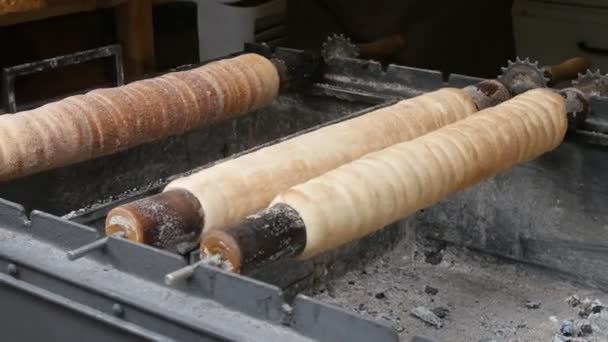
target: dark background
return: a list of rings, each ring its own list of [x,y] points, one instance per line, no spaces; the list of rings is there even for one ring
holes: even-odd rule
[[[436,0],[289,0],[288,4],[288,45],[299,48],[317,48],[330,32],[347,34],[356,42],[368,42],[397,33],[403,35],[406,45],[404,49],[392,58],[391,62],[405,65],[485,77],[495,77],[500,67],[505,65],[507,60],[514,57],[515,52],[511,16],[512,0],[468,0],[464,1]]]
[[[357,43],[369,42],[399,33],[405,41],[405,48],[382,61],[405,65],[484,77],[495,77],[501,66],[514,57],[514,47],[511,18],[512,0],[472,0],[464,1],[442,0],[287,0],[287,12],[285,22],[285,38],[281,44],[288,47],[319,50],[329,34],[344,33]],[[93,48],[117,42],[114,16],[112,10],[99,10],[4,27],[0,27],[0,40],[3,46],[0,55],[0,68]],[[198,63],[198,53],[196,7],[194,3],[179,2],[158,4],[154,9],[154,36],[157,73],[180,65]],[[17,103],[35,102],[113,83],[112,61],[99,61],[19,78],[16,84]]]

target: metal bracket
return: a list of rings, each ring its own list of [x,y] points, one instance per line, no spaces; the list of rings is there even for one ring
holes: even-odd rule
[[[77,261],[71,262],[66,259],[66,252],[99,237],[93,229],[40,212],[32,212],[30,221],[20,206],[0,200],[0,298],[17,298],[35,311],[53,312],[44,328],[54,323],[72,327],[61,332],[61,340],[78,342],[81,338],[78,332],[86,328],[96,332],[92,340],[124,340],[133,335],[155,340],[201,341],[272,340],[307,341],[314,340],[329,341],[342,335],[349,341],[399,341],[396,331],[385,326],[306,298],[300,298],[291,306],[286,304],[281,289],[262,282],[218,270],[204,265],[196,267],[190,281],[169,288],[162,283],[164,275],[186,264],[185,260],[173,254],[123,239],[110,237],[102,250],[92,251]],[[27,332],[28,339],[44,339],[48,329],[34,329]],[[348,322],[348,330],[339,325],[329,326],[318,329],[319,321]],[[117,330],[129,333],[121,338],[113,339]],[[6,299],[8,307],[15,307],[16,302]],[[15,332],[9,336],[26,336]],[[16,310],[23,314],[29,310]]]
[[[5,106],[6,112],[13,113],[17,112],[17,106],[15,94],[15,82],[17,77],[37,73],[67,66],[80,64],[99,59],[110,57],[114,57],[116,84],[119,86],[124,84],[124,72],[121,46],[116,44],[78,52],[72,54],[59,56],[34,62],[8,67],[3,69],[2,78],[2,96]]]
[[[354,89],[358,91],[364,91],[381,96],[385,98],[407,98],[419,95],[429,91],[436,90],[444,86],[442,73],[438,71],[427,70],[390,64],[386,67],[379,62],[348,58],[342,59],[334,59],[327,63],[321,83],[325,83],[347,89]]]

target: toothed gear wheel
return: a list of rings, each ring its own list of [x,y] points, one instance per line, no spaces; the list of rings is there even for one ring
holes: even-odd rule
[[[359,55],[359,48],[355,44],[351,42],[350,38],[346,37],[341,34],[335,34],[328,37],[327,41],[323,44],[322,53],[323,57],[326,62],[333,59],[340,58],[357,58]]]
[[[508,86],[512,93],[512,94],[517,95],[534,88],[547,87],[550,80],[546,76],[544,70],[539,66],[538,62],[532,62],[527,58],[522,60],[521,58],[517,57],[515,61],[508,61],[508,66],[501,69],[502,74],[498,77],[504,84]]]
[[[572,81],[572,86],[580,90],[589,96],[593,96],[608,97],[608,75],[602,75],[599,69],[594,72],[589,70],[584,74],[579,74],[577,80]]]

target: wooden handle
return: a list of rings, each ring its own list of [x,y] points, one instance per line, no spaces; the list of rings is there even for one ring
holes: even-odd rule
[[[577,45],[581,51],[589,53],[604,56],[608,55],[608,49],[601,47],[589,45],[588,43],[584,41],[580,41]]]
[[[402,35],[394,35],[375,41],[369,43],[357,44],[360,52],[360,57],[365,59],[376,58],[382,59],[388,57],[389,57],[405,47],[405,41]]]
[[[174,190],[165,192],[145,198],[117,207],[110,211],[106,218],[106,235],[111,236],[119,232],[123,232],[125,237],[130,240],[162,248],[173,247],[179,243],[196,241],[200,234],[202,227],[203,215],[201,205],[192,194],[183,190]]]
[[[520,163],[531,160],[558,146],[564,137],[568,126],[565,102],[562,96],[548,89],[536,89],[465,119],[408,142],[397,144],[344,165],[321,176],[287,190],[278,196],[271,205],[283,204],[295,209],[305,224],[307,242],[301,258],[309,258],[369,234],[389,224],[434,204],[452,194]]]
[[[245,221],[236,225],[222,229],[211,230],[204,234],[200,247],[202,256],[219,255],[228,262],[233,272],[240,272],[259,267],[269,261],[295,257],[303,251],[306,243],[306,230],[303,222],[293,208],[280,204],[264,210],[255,215],[247,217]]]
[[[563,62],[559,64],[555,65],[546,66],[545,69],[547,75],[550,79],[550,83],[553,84],[559,83],[559,82],[571,80],[577,78],[578,74],[584,72],[591,67],[591,63],[588,58],[584,57],[574,57]]]

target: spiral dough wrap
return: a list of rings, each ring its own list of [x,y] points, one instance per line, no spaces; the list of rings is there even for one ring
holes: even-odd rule
[[[300,258],[308,258],[364,236],[435,203],[456,192],[520,163],[531,160],[558,146],[563,139],[568,125],[564,98],[550,90],[539,89],[530,91],[511,100],[411,141],[398,144],[368,155],[302,184],[296,186],[278,195],[271,204],[286,203],[300,214],[306,228],[306,246]]]
[[[247,216],[265,207],[279,193],[290,187],[308,180],[369,153],[403,141],[409,140],[466,117],[477,110],[473,100],[460,89],[445,88],[440,90],[409,99],[346,121],[340,122],[259,150],[235,159],[227,161],[184,178],[176,180],[169,184],[165,190],[184,189],[194,194],[202,206],[204,214],[204,230],[208,231],[240,222]]]
[[[155,78],[138,81],[121,87],[94,90],[86,94],[74,96],[28,111],[0,116],[0,181],[23,176],[118,152],[138,145],[207,126],[218,121],[230,119],[270,104],[279,93],[279,75],[274,65],[267,58],[254,54],[246,54],[231,59],[221,60],[187,71],[171,73]]]

